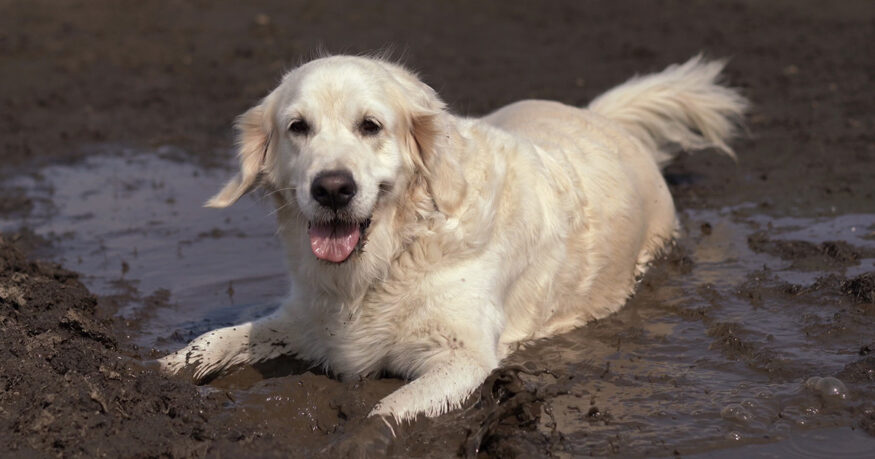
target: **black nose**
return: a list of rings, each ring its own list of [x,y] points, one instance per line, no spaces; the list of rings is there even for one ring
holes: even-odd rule
[[[320,204],[335,210],[339,209],[347,205],[355,195],[357,191],[357,187],[352,175],[348,170],[333,170],[319,173],[314,179],[311,186],[311,195]]]

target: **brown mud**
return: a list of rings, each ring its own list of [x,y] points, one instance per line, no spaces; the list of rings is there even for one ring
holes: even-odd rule
[[[290,456],[384,454],[419,456],[741,455],[871,457],[875,446],[875,218],[875,61],[866,46],[875,40],[875,6],[866,1],[707,1],[553,2],[534,8],[527,2],[417,2],[413,3],[173,1],[169,2],[0,1],[0,369],[0,456]],[[698,53],[731,57],[727,77],[754,102],[745,137],[734,143],[739,163],[709,152],[683,156],[666,171],[685,231],[670,255],[656,262],[626,307],[611,317],[517,351],[457,412],[397,427],[364,417],[372,405],[404,382],[391,378],[342,382],[290,359],[237,368],[201,387],[158,375],[142,362],[180,346],[205,330],[258,317],[275,307],[286,286],[269,206],[257,197],[220,212],[199,206],[231,173],[231,120],[274,86],[282,72],[321,48],[334,52],[366,52],[390,47],[443,95],[457,113],[477,115],[519,98],[551,98],[578,105],[633,74],[653,71]]]

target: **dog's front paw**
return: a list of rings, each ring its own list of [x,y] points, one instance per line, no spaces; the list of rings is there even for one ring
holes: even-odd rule
[[[375,405],[369,413],[367,417],[383,417],[387,418],[391,417],[395,418],[392,412],[387,406],[380,402]]]
[[[448,356],[445,361],[440,362],[429,369],[422,375],[382,399],[370,412],[369,416],[391,417],[397,422],[412,421],[419,415],[430,417],[439,416],[451,410],[459,408],[468,397],[486,378],[491,368],[488,369],[466,354],[456,353]]]
[[[430,406],[426,405],[420,406],[416,403],[408,399],[410,395],[408,391],[399,390],[383,399],[374,406],[367,417],[381,417],[388,426],[391,418],[396,424],[401,424],[406,421],[411,421],[415,419],[418,414],[422,413],[430,416],[441,414],[442,410],[438,407]]]
[[[156,360],[160,370],[164,374],[177,376],[191,380],[196,383],[202,378],[204,372],[199,370],[203,361],[203,353],[198,349],[190,346],[160,358]]]
[[[252,361],[249,349],[247,329],[241,326],[218,329],[200,336],[184,348],[157,360],[163,372],[188,378],[197,383],[202,382],[209,377],[225,369],[235,365]]]

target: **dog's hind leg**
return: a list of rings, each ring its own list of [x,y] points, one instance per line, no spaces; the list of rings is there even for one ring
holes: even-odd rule
[[[194,382],[200,382],[208,377],[234,365],[259,362],[283,355],[296,353],[296,335],[293,331],[293,325],[282,308],[274,313],[258,320],[234,326],[217,329],[203,334],[181,349],[157,360],[163,372],[174,374],[191,371]]]

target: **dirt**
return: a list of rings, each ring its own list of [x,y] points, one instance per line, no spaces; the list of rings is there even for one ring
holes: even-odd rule
[[[388,3],[179,1],[150,2],[0,1],[0,302],[0,441],[7,456],[277,456],[302,455],[491,456],[741,454],[870,456],[875,444],[875,175],[875,60],[865,46],[875,40],[875,6],[867,0],[841,2],[725,0],[709,1],[551,2],[537,7],[518,1]],[[617,314],[567,334],[532,344],[513,354],[457,412],[400,426],[365,418],[370,406],[404,382],[391,378],[342,382],[291,359],[237,368],[201,387],[155,374],[148,361],[208,329],[257,317],[275,307],[286,286],[268,205],[251,198],[224,212],[208,212],[199,206],[231,173],[232,119],[268,92],[285,70],[323,49],[333,52],[370,52],[387,48],[422,75],[458,113],[477,115],[519,98],[548,98],[579,105],[633,74],[653,71],[698,53],[731,58],[726,77],[754,102],[743,137],[734,143],[739,162],[708,152],[683,156],[665,171],[685,228],[672,253],[654,264],[628,305]]]
[[[256,433],[238,431],[221,424],[208,422],[208,415],[220,406],[216,401],[201,397],[191,385],[161,377],[125,355],[107,323],[96,316],[97,299],[77,279],[78,275],[54,264],[28,261],[13,244],[0,237],[0,368],[0,442],[5,445],[3,453],[15,456],[53,454],[73,456],[124,456],[132,453],[159,456],[186,456],[201,455],[208,450],[208,443],[240,442],[252,439]]]
[[[792,266],[799,270],[821,270],[827,266],[852,266],[858,264],[861,257],[870,258],[875,257],[875,251],[856,248],[844,241],[827,241],[817,244],[808,241],[784,240],[772,240],[768,238],[767,232],[761,231],[748,236],[748,243],[751,249],[758,253],[767,253],[793,262]]]

